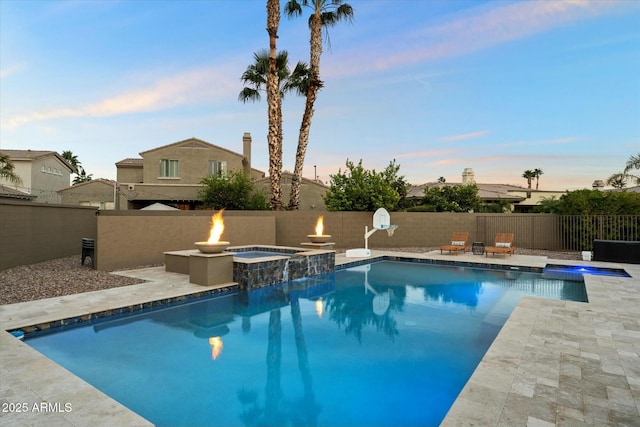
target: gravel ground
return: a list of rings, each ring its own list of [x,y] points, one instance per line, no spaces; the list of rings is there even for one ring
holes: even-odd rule
[[[0,305],[8,304],[99,290],[141,283],[140,280],[111,274],[111,272],[97,271],[86,265],[82,266],[80,254],[30,265],[12,268],[0,272]],[[539,255],[554,259],[579,260],[581,255],[577,252],[559,252],[521,249],[517,249],[517,253],[523,255]],[[421,253],[437,249],[438,248],[385,248],[384,250]],[[337,252],[344,252],[344,250],[337,250]],[[136,268],[149,267],[142,266]]]

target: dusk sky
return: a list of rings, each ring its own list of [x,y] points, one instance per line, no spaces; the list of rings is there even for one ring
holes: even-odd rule
[[[477,182],[527,185],[522,173],[528,169],[541,168],[540,190],[590,189],[593,181],[621,171],[630,155],[640,153],[640,1],[583,1],[350,0],[356,19],[330,28],[321,61],[321,77],[325,84],[317,99],[303,176],[314,178],[314,164],[319,178],[326,182],[349,159],[380,171],[395,158],[409,183],[419,184],[445,177],[448,182],[460,182],[463,168],[473,168]],[[260,103],[239,103],[240,76],[253,59],[253,53],[269,47],[266,29],[266,0],[77,0],[0,0],[0,149],[71,150],[94,178],[116,179],[116,162],[154,148],[193,137],[242,153],[242,133],[253,134],[253,167],[268,172],[266,94]],[[290,62],[309,61],[308,8],[302,18],[281,18],[278,49],[289,51]],[[284,99],[284,168],[292,172],[304,99],[291,94]]]

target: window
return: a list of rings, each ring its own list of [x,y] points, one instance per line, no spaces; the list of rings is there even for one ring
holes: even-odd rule
[[[212,160],[210,161],[209,162],[209,175],[212,176],[224,176],[226,175],[227,167],[227,161]]]
[[[178,160],[162,159],[160,165],[160,177],[166,177],[175,178],[179,177]]]

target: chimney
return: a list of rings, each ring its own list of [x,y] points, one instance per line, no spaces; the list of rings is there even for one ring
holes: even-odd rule
[[[604,180],[595,180],[592,185],[592,189],[595,190],[599,190],[603,189],[605,185],[603,181]]]
[[[471,184],[475,182],[474,177],[474,173],[472,169],[473,168],[465,168],[462,174],[462,184]]]
[[[245,173],[249,176],[251,176],[251,150],[252,138],[250,132],[245,132],[243,135],[243,165]]]

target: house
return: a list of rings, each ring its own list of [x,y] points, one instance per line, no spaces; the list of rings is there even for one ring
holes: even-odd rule
[[[490,203],[507,202],[512,212],[524,213],[529,212],[544,199],[557,198],[566,193],[566,191],[552,191],[531,189],[519,186],[507,184],[492,184],[475,182],[474,171],[470,168],[465,168],[462,175],[462,182],[454,183],[446,183],[435,182],[410,186],[407,195],[407,199],[424,197],[424,193],[425,189],[435,186],[454,186],[475,183],[478,189],[478,196],[483,203]]]
[[[112,210],[115,208],[116,192],[116,182],[112,180],[100,178],[80,183],[58,190],[62,204],[67,204],[97,207],[102,210]]]
[[[15,189],[7,186],[3,184],[0,184],[0,199],[8,199],[28,201],[32,201],[37,197]]]
[[[300,187],[300,195],[299,210],[315,210],[324,211],[326,210],[323,197],[329,189],[322,181],[309,179],[302,177]],[[289,204],[293,173],[285,171],[281,173],[281,184],[283,204],[285,207]],[[270,177],[267,176],[256,181],[255,186],[260,191],[264,191],[268,196],[271,186]]]
[[[116,163],[117,173],[117,188],[116,209],[126,210],[131,209],[139,209],[155,203],[161,203],[184,210],[192,210],[200,206],[198,190],[202,187],[201,180],[208,176],[233,170],[245,170],[255,181],[265,177],[264,172],[251,168],[251,149],[252,139],[250,133],[243,133],[243,153],[240,154],[196,138],[187,139],[139,153],[142,158],[128,158]]]
[[[75,171],[72,167],[61,155],[54,151],[30,150],[0,150],[0,153],[7,155],[13,164],[15,173],[20,179],[20,183],[13,183],[4,178],[0,178],[0,185],[29,196],[37,203],[60,203],[61,198],[57,191],[70,185],[70,177]]]

